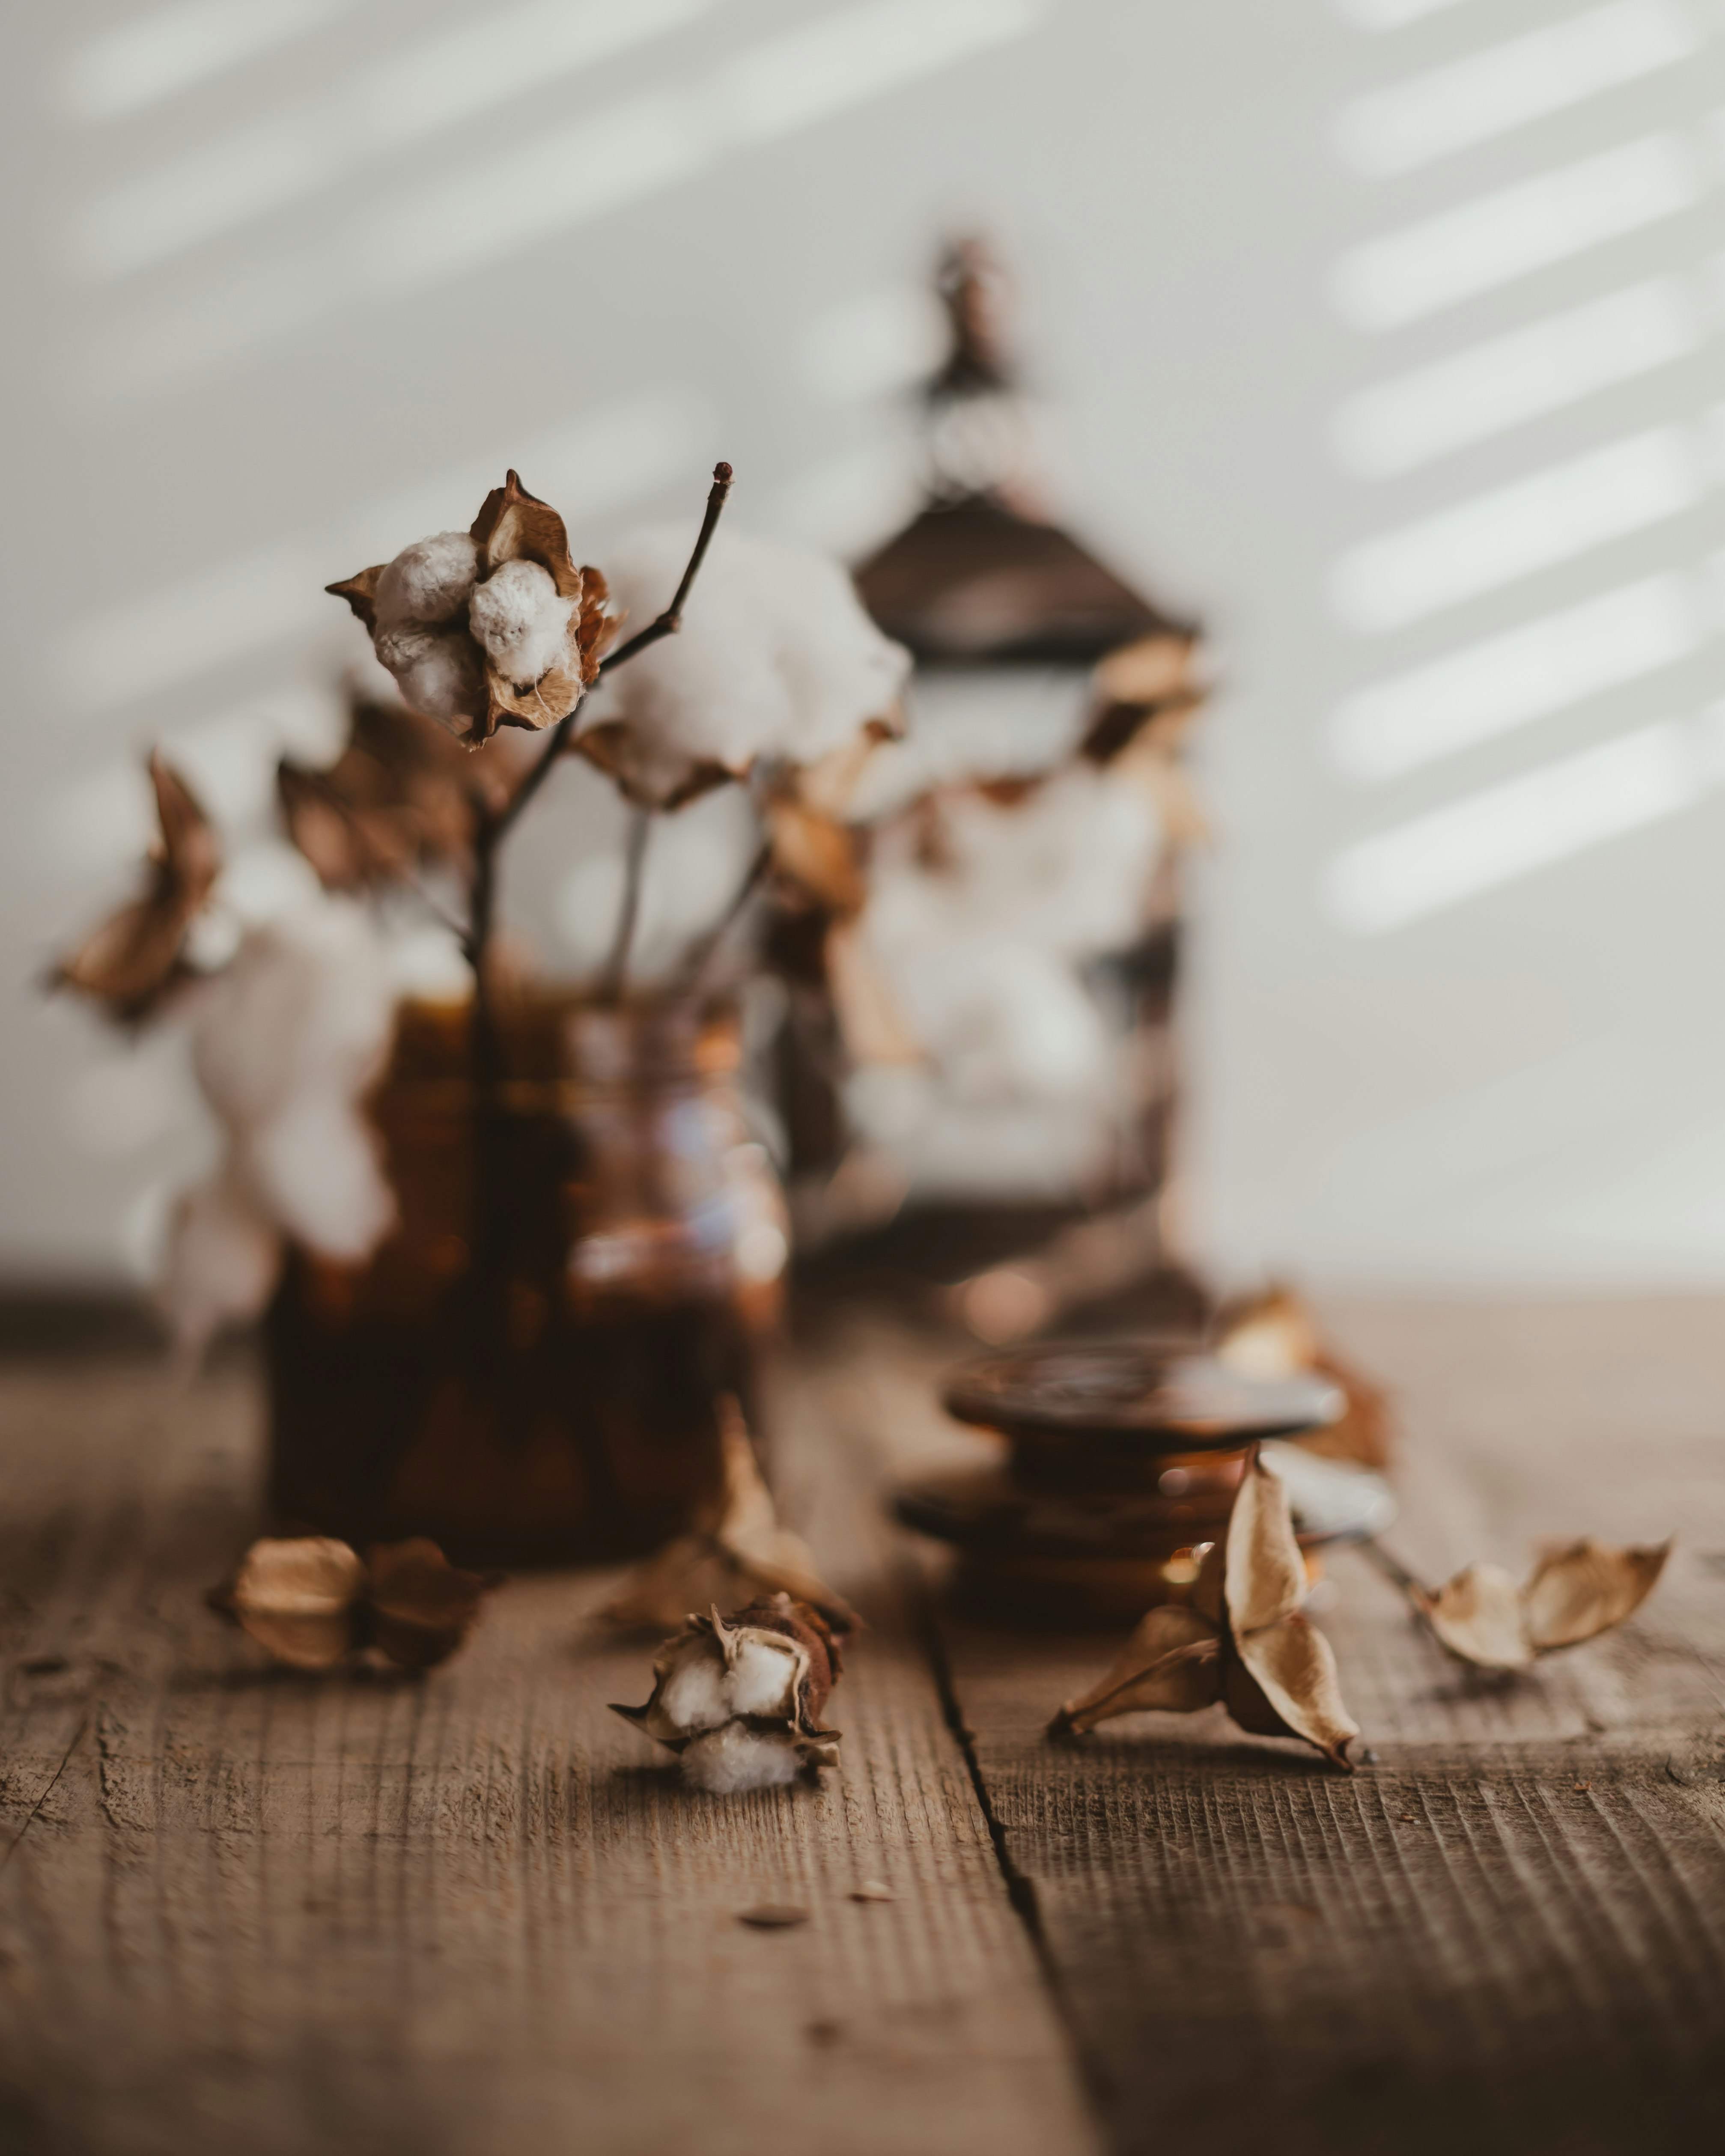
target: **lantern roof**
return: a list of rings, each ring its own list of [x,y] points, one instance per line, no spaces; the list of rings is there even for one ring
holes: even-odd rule
[[[948,356],[922,390],[932,469],[927,501],[911,522],[856,570],[856,583],[864,603],[884,632],[906,645],[922,665],[1034,663],[1086,668],[1119,647],[1157,636],[1194,640],[1196,624],[1174,619],[1103,564],[1073,535],[1026,506],[1019,460],[1024,434],[1014,370],[1005,352],[1005,278],[988,248],[973,238],[950,245],[940,264],[936,285],[950,330]]]
[[[1194,637],[1194,625],[1175,620],[1125,583],[1060,526],[1029,517],[993,494],[979,494],[958,500],[932,501],[856,572],[856,583],[864,603],[885,633],[905,644],[921,664],[1051,663],[1088,668],[1113,649],[1152,636]]]

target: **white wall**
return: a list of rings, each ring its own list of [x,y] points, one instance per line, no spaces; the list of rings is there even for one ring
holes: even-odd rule
[[[146,829],[139,750],[163,738],[232,818],[261,817],[278,745],[328,726],[328,682],[354,634],[319,588],[423,531],[463,521],[511,461],[593,547],[639,516],[694,512],[716,455],[737,464],[738,518],[860,547],[896,518],[909,465],[901,386],[920,357],[916,287],[942,228],[978,219],[999,234],[1021,273],[1032,371],[1058,411],[1063,506],[1125,567],[1211,621],[1228,679],[1205,753],[1224,842],[1197,890],[1189,1211],[1204,1249],[1232,1270],[1271,1263],[1355,1279],[1714,1280],[1725,1276],[1725,1019],[1713,952],[1725,888],[1725,731],[1717,726],[1719,520],[1720,8],[1702,0],[185,0],[165,8],[17,0],[7,27],[11,569],[1,601],[11,763],[4,797],[0,1267],[14,1278],[114,1275],[205,1140],[169,1040],[131,1050],[32,985],[47,956],[122,886]],[[1344,699],[1628,586],[1599,633],[1561,626],[1532,662],[1490,649],[1438,697],[1353,707],[1351,768],[1333,746]],[[1466,361],[1500,338],[1609,300],[1579,326]],[[1421,236],[1428,220],[1484,202],[1472,223]],[[1420,80],[1476,54],[1472,77]]]

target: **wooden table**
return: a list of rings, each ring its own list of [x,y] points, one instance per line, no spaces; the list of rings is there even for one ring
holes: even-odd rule
[[[1586,1531],[1681,1543],[1656,1596],[1625,1630],[1505,1683],[1447,1663],[1358,1555],[1337,1561],[1327,1627],[1373,1762],[1347,1779],[1291,1744],[1244,1738],[1219,1716],[1134,1718],[1065,1745],[1041,1738],[1048,1712],[1108,1657],[1113,1639],[1020,1637],[952,1620],[877,1501],[889,1474],[973,1445],[932,1409],[928,1379],[953,1345],[861,1317],[799,1353],[784,1382],[783,1502],[872,1623],[834,1704],[844,1762],[824,1788],[719,1800],[685,1791],[604,1704],[645,1696],[647,1657],[590,1623],[604,1579],[526,1577],[501,1589],[463,1657],[425,1680],[274,1672],[200,1604],[251,1530],[259,1439],[254,1379],[237,1363],[188,1388],[136,1360],[12,1360],[0,1369],[0,1588],[5,1684],[0,1818],[0,2152],[59,2156],[531,2156],[557,2150],[614,2156],[1055,2156],[1091,2150],[1591,2152],[1713,2148],[1725,2139],[1725,1307],[1707,1301],[1576,1305],[1361,1305],[1333,1312],[1343,1343],[1399,1389],[1408,1429],[1399,1552],[1434,1577],[1478,1554],[1520,1565],[1531,1537]],[[752,1929],[738,1913],[765,1902],[805,1908],[799,1927]]]

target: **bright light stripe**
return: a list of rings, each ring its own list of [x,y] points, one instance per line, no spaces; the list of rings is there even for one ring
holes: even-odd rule
[[[1343,162],[1362,174],[1382,177],[1406,172],[1672,65],[1694,53],[1700,41],[1689,14],[1667,0],[1606,0],[1606,3],[1547,25],[1403,82],[1370,92],[1343,108],[1335,131],[1336,148]]]
[[[1361,783],[1384,782],[1683,660],[1700,647],[1709,633],[1706,609],[1694,579],[1671,572],[1644,579],[1531,622],[1351,696],[1332,713],[1327,733],[1333,760],[1348,776]]]
[[[700,83],[667,88],[570,126],[539,135],[455,172],[437,184],[396,197],[362,229],[357,244],[369,276],[395,288],[425,284],[524,247],[686,180],[737,146],[779,136],[1031,30],[1045,11],[1048,0],[870,0],[819,25],[765,41]]]
[[[562,80],[707,14],[725,0],[633,0],[626,9],[591,0],[527,0],[527,4],[485,14],[450,33],[405,48],[339,85],[327,98],[288,110],[234,135],[208,143],[85,205],[73,223],[71,249],[74,265],[90,276],[112,278],[147,270],[341,179],[357,165]]]
[[[1016,38],[1034,27],[1045,11],[1047,0],[876,0],[761,45],[720,70],[711,92],[724,116],[726,132],[744,140],[769,139],[800,129],[975,52]]]
[[[1666,720],[1578,754],[1358,844],[1336,856],[1322,878],[1322,901],[1328,916],[1343,928],[1362,936],[1390,932],[1689,807],[1717,781],[1717,753],[1706,725]]]
[[[341,615],[321,587],[427,531],[463,522],[509,461],[516,463],[528,485],[587,519],[604,516],[684,473],[699,454],[706,415],[688,398],[660,393],[644,394],[506,451],[478,455],[353,511],[335,526],[210,566],[71,627],[60,641],[70,660],[55,657],[54,685],[86,712],[115,708],[233,661],[272,643],[340,626]]]
[[[62,90],[65,107],[74,118],[93,122],[116,120],[216,78],[238,64],[299,37],[357,3],[355,0],[185,0],[94,37],[70,55]]]
[[[315,190],[331,175],[331,159],[320,127],[311,114],[288,114],[204,146],[167,167],[130,180],[121,188],[85,206],[74,223],[70,255],[74,270],[89,277],[110,277],[141,270],[239,228]]]
[[[1673,278],[1660,278],[1625,290],[1470,348],[1438,363],[1363,392],[1340,410],[1332,426],[1332,441],[1339,462],[1362,477],[1378,479],[1398,475],[1682,357],[1700,346],[1707,329],[1691,291]]]
[[[1391,631],[1685,511],[1701,495],[1705,479],[1698,446],[1681,429],[1653,429],[1548,470],[1359,547],[1337,562],[1331,578],[1332,607],[1343,623],[1364,634]]]
[[[1334,303],[1345,319],[1364,330],[1391,330],[1675,214],[1691,206],[1702,192],[1697,159],[1678,136],[1661,133],[1637,139],[1585,160],[1536,177],[1355,249],[1337,264],[1331,282]]]
[[[1458,4],[1458,0],[1334,0],[1339,12],[1363,28],[1378,30],[1394,29]]]
[[[345,119],[377,150],[399,146],[567,77],[713,12],[720,0],[531,0],[506,11],[487,8],[450,32],[396,54],[359,79],[344,99]]]

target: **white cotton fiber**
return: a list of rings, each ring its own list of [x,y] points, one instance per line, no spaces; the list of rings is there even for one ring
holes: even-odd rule
[[[730,1794],[751,1789],[786,1785],[794,1781],[802,1767],[801,1757],[789,1737],[755,1732],[738,1723],[731,1723],[691,1741],[680,1755],[684,1776],[696,1786],[715,1794]]]
[[[315,901],[246,935],[230,967],[210,986],[193,1030],[193,1066],[206,1098],[228,1132],[232,1158],[258,1201],[277,1225],[331,1257],[353,1260],[366,1255],[391,1224],[393,1207],[360,1100],[380,1071],[393,1035],[395,994],[386,947],[369,914],[355,901],[319,893]]]
[[[680,633],[652,647],[602,684],[584,706],[583,729],[620,721],[624,728],[624,774],[635,791],[660,801],[672,794],[697,767],[711,762],[742,776],[759,759],[807,766],[849,743],[867,721],[893,714],[909,667],[908,654],[881,635],[864,611],[844,570],[829,558],[721,529],[691,593]],[[648,624],[669,601],[682,571],[689,544],[686,530],[667,528],[642,533],[620,545],[606,564],[614,604],[626,609],[631,630]]]
[[[526,685],[537,680],[567,653],[569,623],[578,602],[558,597],[552,576],[538,563],[518,559],[506,562],[489,578],[475,588],[469,606],[470,626],[494,665],[515,685]]]
[[[374,642],[377,657],[393,675],[403,698],[413,711],[442,722],[475,717],[485,709],[487,696],[480,657],[470,639],[460,630],[433,631],[409,625],[379,629]]]
[[[295,1093],[279,1113],[239,1140],[242,1158],[275,1218],[294,1238],[330,1259],[352,1263],[365,1260],[395,1221],[393,1196],[382,1173],[377,1138],[354,1099],[330,1086],[317,1086]]]
[[[196,1356],[224,1325],[247,1322],[262,1312],[280,1270],[280,1232],[232,1163],[182,1195],[173,1217],[159,1291],[162,1306],[182,1350]]]
[[[794,1716],[796,1684],[803,1658],[793,1641],[752,1631],[738,1640],[734,1647],[727,1689],[732,1711],[738,1715]]]
[[[725,1696],[725,1668],[716,1643],[707,1633],[693,1637],[680,1664],[665,1679],[660,1702],[664,1717],[680,1731],[711,1729],[726,1722],[732,1712]]]
[[[450,622],[466,602],[477,575],[478,552],[475,541],[465,531],[449,531],[430,536],[406,547],[386,566],[379,578],[374,600],[379,630],[408,624],[437,625]]]

